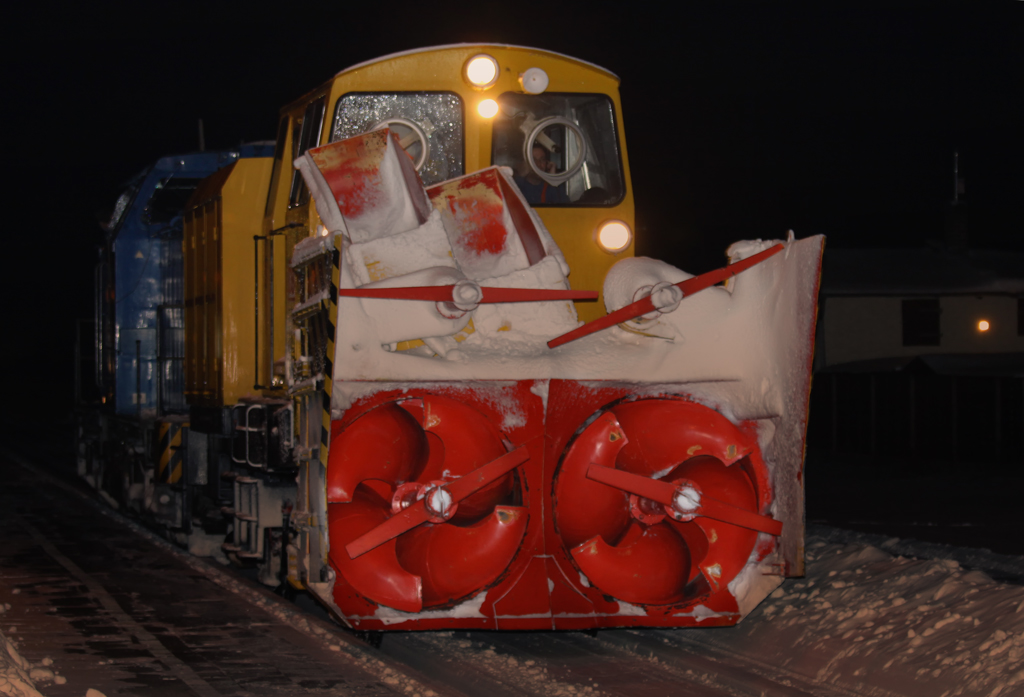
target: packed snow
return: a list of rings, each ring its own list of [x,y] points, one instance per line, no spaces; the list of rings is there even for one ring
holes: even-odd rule
[[[24,658],[18,650],[17,642],[0,629],[0,695],[7,697],[44,697],[37,689],[38,684],[49,683],[64,684],[67,680],[54,670],[52,658],[46,657],[37,663],[33,663]],[[0,604],[0,622],[3,616],[12,606],[8,603]],[[15,634],[15,626],[7,629],[8,634]]]
[[[883,549],[863,543],[836,543],[811,535],[807,547],[807,577],[787,581],[727,638],[729,645],[766,663],[779,665],[823,683],[851,689],[858,694],[893,694],[936,697],[983,695],[990,697],[1024,693],[1024,587],[996,582],[983,571],[966,569],[953,559],[916,559],[893,555]]]

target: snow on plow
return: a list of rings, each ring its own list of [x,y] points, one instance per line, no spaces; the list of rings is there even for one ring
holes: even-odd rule
[[[333,571],[322,597],[349,624],[363,630],[448,628],[571,629],[623,626],[711,626],[735,624],[780,584],[784,576],[803,574],[803,451],[822,238],[733,244],[725,269],[696,277],[654,259],[625,259],[614,266],[603,284],[608,316],[581,326],[572,301],[594,300],[597,293],[570,289],[566,260],[505,169],[493,167],[425,189],[406,155],[386,128],[311,150],[296,162],[314,197],[325,232],[296,246],[334,243],[339,259],[331,383],[326,485],[322,497],[330,536],[324,553]]]

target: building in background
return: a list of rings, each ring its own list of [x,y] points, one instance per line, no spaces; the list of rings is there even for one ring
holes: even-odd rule
[[[1024,455],[1024,253],[967,249],[964,219],[953,215],[945,244],[919,249],[831,249],[824,255],[815,379],[809,439],[811,448],[930,462],[961,462],[1023,464]]]

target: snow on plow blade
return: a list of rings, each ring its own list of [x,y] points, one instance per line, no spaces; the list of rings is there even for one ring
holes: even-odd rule
[[[698,278],[652,258],[623,259],[609,271],[602,289],[610,318],[581,326],[567,292],[570,269],[538,215],[527,205],[508,171],[493,167],[424,189],[394,138],[385,129],[311,150],[297,162],[341,255],[333,365],[325,501],[332,578],[321,598],[358,629],[571,629],[623,626],[715,626],[735,624],[789,575],[803,575],[803,455],[822,239],[738,242],[728,249],[729,266]]]

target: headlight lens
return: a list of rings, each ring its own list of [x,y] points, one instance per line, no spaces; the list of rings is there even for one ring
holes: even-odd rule
[[[472,57],[466,62],[464,70],[467,81],[473,86],[479,89],[486,89],[492,86],[496,82],[499,75],[499,67],[496,59],[486,54],[479,54]]]
[[[632,240],[632,234],[631,230],[627,224],[621,221],[615,220],[603,222],[599,227],[597,237],[597,241],[600,247],[605,251],[614,254],[622,251],[628,247]]]
[[[479,103],[477,109],[480,116],[489,119],[494,117],[498,113],[499,107],[498,103],[492,99],[485,99]]]

